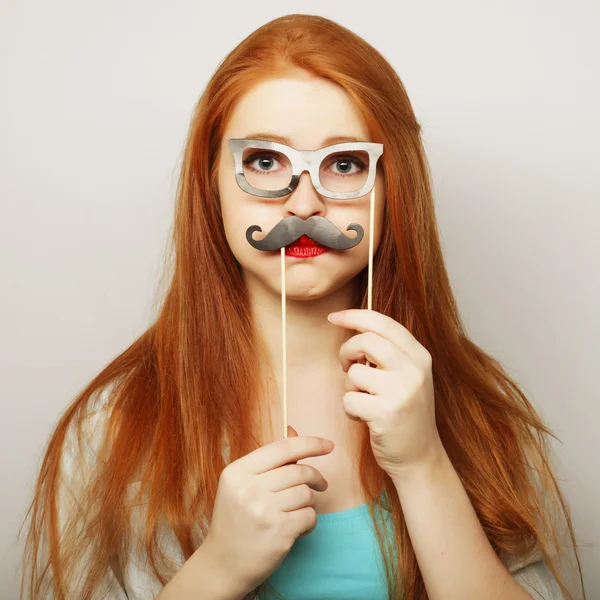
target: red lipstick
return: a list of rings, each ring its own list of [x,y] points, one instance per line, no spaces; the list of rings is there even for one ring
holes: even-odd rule
[[[308,236],[304,234],[294,242],[285,248],[285,255],[300,258],[308,258],[316,256],[330,250],[328,247],[322,245],[308,237]]]

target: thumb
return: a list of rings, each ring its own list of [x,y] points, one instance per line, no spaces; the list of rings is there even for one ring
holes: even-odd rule
[[[292,426],[288,425],[287,428],[287,433],[288,437],[297,437],[298,435],[298,433]]]

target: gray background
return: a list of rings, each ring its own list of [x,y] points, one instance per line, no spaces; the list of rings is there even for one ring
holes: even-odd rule
[[[0,199],[1,203],[0,388],[4,411],[0,424],[2,483],[0,524],[0,598],[18,598],[17,573],[22,544],[16,540],[43,448],[59,414],[85,384],[147,327],[160,272],[161,258],[172,221],[173,200],[181,153],[192,110],[206,82],[226,53],[254,29],[274,17],[295,12],[323,14],[356,31],[385,55],[403,79],[421,125],[433,173],[436,204],[446,258],[455,293],[469,333],[515,377],[562,443],[555,445],[563,488],[571,505],[582,554],[588,598],[600,598],[598,507],[600,503],[598,410],[600,206],[597,180],[600,91],[597,77],[599,4],[589,1],[431,2],[226,2],[74,1],[0,3]]]

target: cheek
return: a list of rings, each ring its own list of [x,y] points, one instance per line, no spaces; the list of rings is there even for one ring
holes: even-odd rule
[[[238,236],[237,229],[239,226],[239,222],[236,218],[235,212],[233,209],[233,200],[227,190],[222,190],[220,193],[220,199],[222,220],[225,233],[228,242],[230,246],[234,246]]]
[[[232,198],[228,198],[222,205],[222,216],[224,229],[227,241],[232,252],[239,263],[244,264],[248,257],[250,248],[245,235],[246,230],[250,225],[244,212],[236,209],[235,203],[231,202]]]
[[[233,255],[242,266],[254,271],[264,258],[263,252],[258,251],[251,246],[247,240],[246,234],[247,229],[253,225],[261,226],[262,232],[268,232],[278,219],[272,214],[272,210],[248,200],[248,195],[236,185],[234,187],[225,185],[222,189],[221,198],[221,208],[223,225],[227,242]],[[253,234],[258,238],[262,237],[263,233],[257,232]]]
[[[220,174],[219,181],[219,194],[221,211],[223,226],[227,242],[232,252],[238,261],[240,261],[240,254],[243,248],[242,242],[247,244],[245,237],[245,231],[249,225],[245,223],[245,217],[243,211],[238,210],[241,205],[243,207],[244,193],[235,182],[223,177]]]

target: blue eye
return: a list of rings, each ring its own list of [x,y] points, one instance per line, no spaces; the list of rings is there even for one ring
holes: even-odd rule
[[[260,152],[252,154],[243,161],[244,167],[248,167],[249,170],[262,174],[267,174],[274,171],[273,165],[279,162],[272,153],[264,152]],[[255,168],[254,163],[259,160],[259,168]],[[263,164],[266,160],[267,165]]]
[[[335,159],[332,163],[332,165],[338,165],[343,164],[344,166],[342,172],[336,171],[333,172],[334,174],[342,177],[347,176],[357,175],[363,173],[365,169],[365,165],[361,160],[356,157],[347,157],[343,156]],[[347,170],[352,167],[352,165],[356,166],[356,170],[351,171]]]

